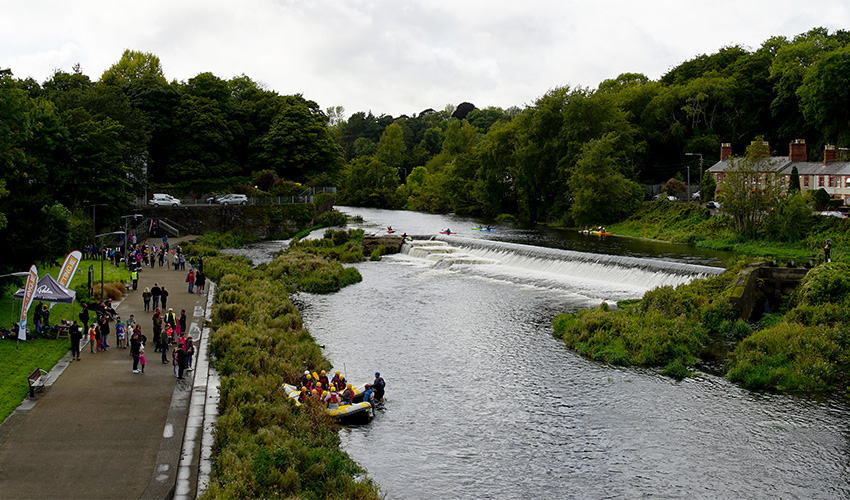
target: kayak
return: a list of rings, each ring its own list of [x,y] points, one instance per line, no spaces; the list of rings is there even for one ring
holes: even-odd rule
[[[613,233],[606,231],[592,231],[589,233],[593,235],[604,236],[608,236],[613,235]]]
[[[440,234],[458,234],[455,232],[450,232],[444,231],[440,231]]]
[[[483,231],[493,231],[496,229],[492,228],[474,227],[473,226],[472,230]]]
[[[374,416],[372,404],[362,401],[365,383],[355,388],[353,387],[355,394],[353,401],[357,401],[359,395],[359,402],[354,402],[351,404],[340,404],[336,410],[324,410],[340,424],[360,424],[369,422]],[[283,387],[288,397],[294,401],[296,405],[300,406],[302,404],[297,400],[300,394],[300,390],[294,386],[284,383]]]

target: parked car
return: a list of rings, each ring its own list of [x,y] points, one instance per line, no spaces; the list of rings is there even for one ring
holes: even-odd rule
[[[701,198],[701,193],[702,192],[698,191],[693,193],[692,194],[691,196],[693,200],[700,200]]]
[[[710,201],[706,203],[706,208],[713,209],[719,209],[720,207],[720,203],[715,201]]]
[[[216,194],[205,199],[205,203],[210,204],[218,204],[220,200],[224,197],[229,196],[226,194]]]
[[[153,198],[149,200],[149,205],[160,207],[163,206],[179,207],[181,204],[180,200],[168,194],[160,193],[154,193]]]
[[[248,199],[246,195],[240,194],[228,194],[221,198],[217,203],[224,205],[245,205],[248,203]]]

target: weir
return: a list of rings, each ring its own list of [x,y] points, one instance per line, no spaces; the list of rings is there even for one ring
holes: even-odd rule
[[[400,252],[434,262],[436,268],[446,268],[461,264],[496,265],[505,269],[505,273],[515,275],[524,271],[535,276],[534,281],[540,282],[542,276],[549,281],[560,281],[573,279],[608,283],[647,290],[655,287],[668,285],[675,286],[699,278],[721,274],[726,269],[715,267],[614,255],[580,252],[489,240],[463,238],[440,235],[428,240],[416,240],[405,243]]]

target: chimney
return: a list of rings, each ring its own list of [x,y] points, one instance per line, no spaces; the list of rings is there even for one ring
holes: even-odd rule
[[[824,159],[823,163],[826,165],[831,162],[835,162],[837,159],[837,151],[835,145],[827,144],[824,149]]]
[[[759,148],[758,153],[760,154],[759,158],[766,158],[770,157],[770,150],[768,141],[751,141],[751,148]]]
[[[796,139],[789,145],[789,162],[807,162],[807,149],[806,144],[804,139]]]
[[[732,148],[731,143],[721,143],[720,161],[724,161],[732,156]]]

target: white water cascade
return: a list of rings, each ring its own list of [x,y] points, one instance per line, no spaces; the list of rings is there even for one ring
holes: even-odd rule
[[[404,243],[401,252],[415,258],[430,261],[435,269],[446,269],[514,282],[522,285],[539,286],[549,288],[561,288],[590,297],[617,300],[639,297],[647,290],[664,285],[676,286],[694,279],[722,273],[725,269],[713,267],[622,256],[579,252],[488,240],[441,236],[437,236],[429,240],[415,240]]]

